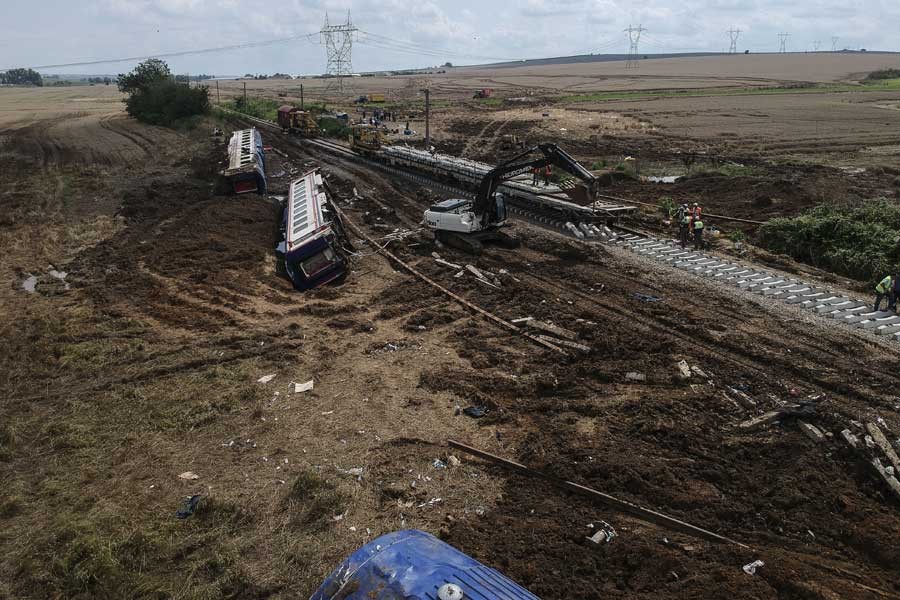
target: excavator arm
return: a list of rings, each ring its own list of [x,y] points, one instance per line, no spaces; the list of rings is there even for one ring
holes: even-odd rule
[[[598,180],[594,175],[570,155],[555,144],[545,143],[533,147],[517,155],[489,171],[482,180],[473,204],[473,213],[486,224],[495,221],[497,216],[496,189],[502,182],[514,176],[535,168],[541,169],[549,165],[554,165],[564,170],[583,181],[591,198],[596,196],[598,185]],[[527,158],[538,151],[542,154],[535,158]]]

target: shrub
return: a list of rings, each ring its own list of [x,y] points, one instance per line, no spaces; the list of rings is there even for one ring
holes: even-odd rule
[[[676,204],[671,197],[664,196],[660,199],[658,203],[658,207],[661,213],[667,218],[671,218],[675,214],[676,208]]]
[[[350,134],[350,128],[342,121],[332,117],[323,117],[318,120],[319,127],[324,136],[342,139],[346,139]]]
[[[900,69],[880,69],[872,72],[868,74],[864,81],[875,81],[900,78]]]
[[[119,75],[117,82],[119,89],[129,95],[125,100],[127,113],[143,122],[158,125],[169,126],[188,123],[191,117],[207,113],[210,106],[208,89],[204,87],[200,88],[192,88],[187,85],[174,81],[166,63],[157,59],[151,59],[140,63],[131,73]]]
[[[271,121],[277,120],[277,110],[283,104],[276,101],[265,98],[246,98],[246,102],[242,96],[225,103],[226,108],[254,117]]]
[[[881,199],[850,205],[820,205],[805,213],[792,218],[780,218],[771,220],[761,227],[759,233],[760,244],[770,250],[789,255],[798,260],[859,280],[873,280],[900,267],[900,205]]]

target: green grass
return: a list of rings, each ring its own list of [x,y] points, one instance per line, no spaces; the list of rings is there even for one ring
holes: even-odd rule
[[[872,282],[900,268],[900,245],[896,241],[900,235],[900,205],[884,199],[879,199],[866,202],[843,205],[820,205],[796,217],[772,219],[760,228],[758,235],[760,245],[772,251],[789,255],[798,260],[858,280]]]
[[[504,99],[496,97],[488,97],[490,98],[474,99],[477,104],[488,106],[500,106],[504,104]]]
[[[277,110],[283,103],[271,99],[248,97],[245,102],[243,97],[238,97],[222,103],[225,108],[257,118],[273,121],[277,120]]]

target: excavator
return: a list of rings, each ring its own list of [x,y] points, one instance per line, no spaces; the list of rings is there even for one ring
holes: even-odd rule
[[[523,173],[530,173],[533,168],[542,169],[548,165],[557,166],[583,181],[578,192],[582,197],[593,199],[597,193],[600,182],[594,175],[570,155],[555,144],[545,143],[533,147],[517,155],[487,172],[481,181],[474,201],[466,199],[448,199],[433,205],[425,213],[425,225],[435,231],[435,238],[440,242],[475,255],[481,254],[484,243],[495,243],[501,247],[510,249],[518,247],[519,241],[500,231],[506,225],[507,211],[503,194],[497,192],[497,188],[505,181]]]

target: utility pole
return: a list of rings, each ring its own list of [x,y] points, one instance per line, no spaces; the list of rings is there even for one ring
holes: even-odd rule
[[[220,92],[219,87],[219,82],[220,81],[216,80],[217,104],[221,104]]]
[[[247,98],[246,81],[244,81],[243,84],[243,106],[246,110],[247,101]]]
[[[779,53],[786,53],[786,44],[787,38],[791,35],[788,33],[779,33],[778,36],[780,39],[780,46]]]
[[[425,88],[421,90],[425,95],[425,125],[426,129],[425,136],[425,147],[426,151],[430,151],[431,144],[430,143],[430,89]]]
[[[300,85],[300,109],[303,110],[304,108],[304,90],[302,82]]]
[[[821,42],[819,40],[815,40],[814,42],[813,40],[813,51],[818,53]]]
[[[837,50],[837,43],[840,37],[834,36],[831,37],[832,47],[832,52],[836,52]]]
[[[628,34],[629,42],[629,51],[628,53],[625,68],[637,68],[639,65],[638,60],[638,46],[641,34],[645,30],[640,23],[637,28],[630,25],[627,29],[623,30]]]
[[[741,31],[740,29],[731,29],[726,32],[729,34],[731,42],[730,43],[729,54],[737,54],[737,41]]]

